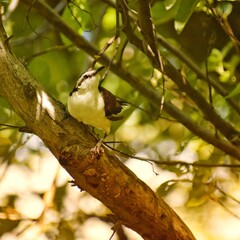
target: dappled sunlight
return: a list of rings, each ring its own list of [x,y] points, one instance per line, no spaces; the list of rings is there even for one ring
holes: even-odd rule
[[[14,205],[17,212],[20,213],[22,218],[36,219],[39,218],[42,213],[44,209],[44,203],[42,199],[39,195],[28,192],[24,192],[26,193],[20,195],[16,200]]]
[[[78,217],[90,217],[82,226],[77,229],[76,234],[80,239],[90,240],[99,239],[109,239],[112,233],[111,224],[103,223],[93,216],[105,216],[109,211],[102,203],[88,195],[86,192],[80,192],[77,187],[72,187],[67,182],[70,178],[63,168],[57,174],[58,168],[58,164],[55,159],[36,137],[32,137],[22,149],[18,151],[16,158],[23,162],[29,158],[31,169],[13,164],[7,168],[7,172],[3,180],[0,184],[0,202],[2,207],[6,207],[9,203],[6,200],[10,194],[16,195],[14,207],[18,214],[17,219],[22,218],[28,219],[28,227],[18,239],[26,239],[26,236],[33,236],[39,239],[43,239],[42,229],[50,226],[59,224],[59,214],[56,208],[56,204],[61,203],[62,207],[61,213],[67,219],[76,223]],[[238,229],[240,225],[240,221],[227,212],[220,206],[216,203],[211,201],[204,205],[197,207],[189,207],[185,206],[188,199],[188,193],[191,182],[182,183],[180,178],[176,189],[164,197],[165,201],[172,206],[177,213],[181,215],[183,219],[191,228],[195,233],[198,240],[206,240],[213,239],[224,240],[231,236],[231,239],[237,240],[236,234],[239,234],[233,229]],[[176,174],[163,169],[155,164],[153,166],[149,163],[135,159],[128,159],[126,164],[138,177],[149,185],[154,190],[163,183],[172,179],[178,179]],[[50,190],[53,183],[54,177],[59,188],[65,186],[66,190],[65,195],[59,195],[49,206],[39,194]],[[157,144],[157,151],[161,152],[164,148],[166,151],[164,156],[170,158],[176,152],[176,145],[174,141],[167,140]],[[192,153],[192,149],[197,146],[193,144],[189,144],[184,153],[180,158],[194,161],[194,158],[191,159]],[[152,157],[156,158],[157,155],[150,148],[135,154],[141,157]],[[231,189],[233,181],[224,187],[236,196],[240,195],[238,185]],[[215,177],[227,179],[228,174],[220,168],[219,170],[215,172]],[[45,214],[44,221],[35,225],[32,219],[37,219],[42,213],[45,208]],[[1,239],[7,240],[10,235],[14,240],[14,233],[9,234],[5,233]],[[138,240],[142,238],[130,231],[131,239]],[[41,149],[40,155],[31,152],[31,149]],[[20,225],[14,232],[19,232],[24,226]],[[238,207],[235,203],[230,210],[234,211]],[[215,216],[219,216],[217,222]],[[14,179],[9,177],[15,175]],[[206,226],[208,226],[208,231],[206,232]],[[91,230],[94,224],[94,231]]]
[[[240,56],[240,32],[240,1],[149,1],[93,1],[38,1],[23,0],[19,1],[2,1],[0,25],[0,87],[1,91],[0,104],[0,240],[45,240],[49,239],[86,240],[113,240],[124,239],[139,240],[143,238],[151,240],[160,239],[194,239],[191,233],[199,240],[240,240],[240,230],[240,149]],[[94,137],[98,143],[96,152],[88,148]],[[103,74],[97,71],[105,67]]]
[[[52,119],[55,119],[55,111],[54,107],[49,98],[47,94],[43,91],[37,92],[37,97],[38,103],[36,113],[36,118],[37,120],[41,119],[43,114],[45,114],[46,111]]]
[[[12,164],[12,165],[7,168],[5,172],[1,169],[1,167],[4,167],[4,165],[1,165],[0,170],[4,176],[0,183],[0,189],[1,197],[2,199],[10,195],[20,195],[24,193],[29,189],[30,185],[29,179],[28,176],[30,172],[27,168],[23,166],[23,167]]]

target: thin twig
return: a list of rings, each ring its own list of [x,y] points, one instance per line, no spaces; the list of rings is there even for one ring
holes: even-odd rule
[[[189,167],[193,167],[210,168],[220,167],[223,168],[240,168],[240,165],[238,164],[214,164],[196,163],[198,162],[190,163],[181,161],[171,160],[161,160],[149,158],[142,157],[134,155],[130,155],[114,148],[107,144],[110,142],[104,142],[104,145],[110,149],[124,156],[142,161],[145,161],[149,163],[151,162],[156,164],[159,165],[175,166],[177,165]]]

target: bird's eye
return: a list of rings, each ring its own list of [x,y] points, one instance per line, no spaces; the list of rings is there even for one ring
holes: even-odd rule
[[[85,74],[82,78],[84,80],[88,78],[90,76]]]
[[[83,75],[82,75],[78,81],[76,86],[79,87],[80,87],[83,82],[88,78],[91,76],[89,74],[85,74]]]

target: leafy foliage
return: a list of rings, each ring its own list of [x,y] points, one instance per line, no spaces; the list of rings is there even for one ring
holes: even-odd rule
[[[117,7],[112,1],[77,1],[46,1],[52,8],[56,8],[58,16],[69,26],[99,51],[108,45],[104,53],[108,58],[109,71],[103,85],[119,97],[133,104],[123,112],[124,120],[113,125],[111,134],[106,141],[116,140],[112,147],[124,152],[121,156],[126,165],[132,166],[138,164],[139,159],[153,164],[146,163],[142,169],[135,169],[136,173],[155,189],[157,193],[175,206],[173,200],[169,200],[172,195],[180,190],[184,192],[180,206],[187,211],[194,208],[193,218],[197,219],[199,210],[204,215],[213,214],[214,210],[208,212],[208,207],[219,204],[229,212],[227,216],[239,218],[239,214],[233,213],[238,202],[237,197],[239,185],[238,162],[240,158],[229,151],[239,147],[239,60],[240,44],[239,17],[240,1],[195,1],[180,0],[151,1],[151,11],[154,28],[154,41],[159,51],[162,68],[157,69],[156,65],[144,46],[148,45],[154,53],[154,47],[143,37],[143,31],[139,25],[139,15],[137,5],[132,1],[121,1]],[[52,179],[45,185],[25,188],[21,191],[6,191],[5,179],[12,173],[11,166],[16,167],[27,185],[26,174],[37,174],[37,165],[43,167],[46,160],[41,159],[51,158],[39,141],[27,134],[19,133],[13,126],[23,126],[23,122],[11,109],[4,99],[0,98],[0,123],[6,125],[1,127],[0,136],[0,158],[1,162],[0,175],[3,192],[0,201],[2,221],[1,236],[14,229],[21,235],[24,213],[17,209],[16,204],[25,190],[32,194],[39,200],[42,211],[39,215],[26,217],[33,222],[27,227],[32,228],[35,221],[46,226],[45,236],[61,236],[69,239],[83,236],[77,230],[80,225],[86,225],[89,219],[97,218],[104,222],[114,222],[107,209],[98,203],[88,211],[82,205],[71,207],[78,201],[95,201],[84,193],[72,195],[68,182],[68,177],[54,165],[54,176],[45,171],[45,178]],[[10,42],[13,51],[24,63],[40,84],[54,97],[65,104],[69,93],[79,75],[92,65],[93,60],[102,60],[101,55],[97,56],[89,53],[89,49],[81,49],[71,37],[55,27],[42,16],[34,6],[22,1],[15,5],[2,1],[4,5],[4,24],[8,34],[14,36]],[[139,82],[134,84],[128,74],[126,78],[118,72],[111,71],[113,64],[124,69],[129,73],[138,78]],[[51,222],[43,223],[44,215],[50,212],[57,217]],[[181,112],[177,115],[168,111],[168,106],[173,106]],[[219,115],[222,121],[221,126],[216,123],[214,112]],[[59,228],[59,233],[49,230],[54,226]],[[163,107],[156,101],[155,94],[163,103]],[[180,74],[182,82],[178,83],[176,73]],[[148,87],[141,92],[142,81]],[[231,130],[229,135],[224,129],[230,125]],[[107,45],[116,33],[118,38]],[[172,66],[176,71],[168,71],[168,66]],[[136,152],[135,157],[129,160],[133,153],[132,148]],[[118,145],[118,141],[124,142],[125,147]],[[205,100],[200,102],[197,93]],[[154,94],[147,94],[152,88]],[[148,174],[143,171],[150,167]],[[205,111],[206,107],[210,107],[211,111]],[[230,144],[232,149],[226,150]],[[216,235],[216,239],[220,239],[220,235]],[[152,176],[144,178],[145,174]]]

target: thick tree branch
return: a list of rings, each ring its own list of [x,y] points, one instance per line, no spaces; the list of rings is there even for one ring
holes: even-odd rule
[[[218,93],[224,97],[225,97],[230,93],[221,84],[218,80],[210,76],[207,77],[206,75],[201,69],[194,61],[194,60],[185,54],[170,43],[162,36],[159,33],[157,36],[158,42],[186,64],[192,71],[196,73],[198,77],[206,82],[208,82],[209,81],[211,85]],[[238,103],[231,98],[227,98],[225,99],[232,108],[240,115],[240,107]]]
[[[220,117],[220,115],[215,112],[214,109],[200,93],[188,82],[188,80],[183,77],[180,72],[175,69],[167,60],[164,60],[164,71],[168,77],[170,77],[177,85],[180,89],[187,93],[187,94],[194,102],[202,112],[207,120],[213,124],[216,128],[218,130],[228,139],[231,140],[236,136],[240,136],[240,133],[229,123]]]
[[[210,143],[224,152],[240,160],[240,152],[239,148],[233,145],[229,142],[225,140],[216,137],[215,132],[208,129],[205,129],[193,121],[177,108],[169,102],[164,102],[164,110],[171,116],[181,123],[192,132],[204,140]],[[72,29],[47,5],[41,1],[34,1],[34,6],[32,0],[22,0],[27,6],[31,6],[40,14],[52,24],[58,31],[62,33],[74,43],[78,47],[86,52],[93,57],[97,55],[99,51],[87,41]],[[126,69],[121,66],[115,64],[111,64],[111,70],[120,77],[127,82],[137,90],[151,102],[156,108],[157,111],[160,106],[161,97],[159,95],[153,88],[143,80],[129,73]],[[99,60],[102,64],[107,65],[110,63],[110,59],[109,59],[103,54]],[[179,74],[177,70],[174,70],[172,74]],[[142,51],[141,47],[139,46],[141,51]],[[234,130],[229,132],[235,132]],[[138,43],[140,42],[136,40]]]
[[[157,36],[157,41],[168,50],[185,63],[190,69],[196,73],[198,77],[206,82],[208,82],[209,81],[211,85],[218,93],[224,97],[226,97],[229,93],[218,81],[218,80],[210,76],[207,77],[206,75],[194,61],[194,60],[189,57],[166,40],[163,36],[156,32]],[[125,4],[126,4],[124,0],[119,0],[120,2],[122,16],[123,22],[123,26],[122,31],[125,32],[128,37],[128,40],[134,45],[141,51],[144,52],[142,41],[135,35],[133,30],[131,26],[131,22],[137,22],[136,17],[131,16],[133,15],[128,15],[128,9]],[[231,98],[226,98],[226,100],[233,109],[240,115],[240,108],[238,103]],[[116,8],[115,4],[111,4],[111,6]],[[150,24],[145,28],[149,29]],[[151,26],[149,32],[153,28]],[[148,9],[149,7],[148,6],[144,9]],[[145,4],[148,4],[147,0]],[[109,6],[109,4],[111,3],[107,2]],[[141,11],[138,12],[141,13]],[[150,35],[152,35],[151,32]],[[147,16],[149,15],[148,13]],[[152,59],[151,62],[153,61]]]
[[[180,239],[194,239],[193,235],[182,221],[164,201],[156,196],[152,190],[144,183],[140,180],[123,164],[114,156],[110,154],[107,150],[100,156],[91,155],[90,150],[96,144],[96,140],[86,129],[84,125],[79,123],[68,115],[67,115],[63,105],[48,95],[37,83],[32,77],[24,66],[10,51],[8,47],[8,40],[2,26],[0,26],[0,93],[10,104],[14,111],[22,118],[25,123],[27,128],[40,137],[47,146],[73,178],[78,187],[85,190],[93,196],[103,202],[117,216],[119,221],[126,226],[136,231],[145,239],[153,240],[158,239],[167,239],[171,240]]]

